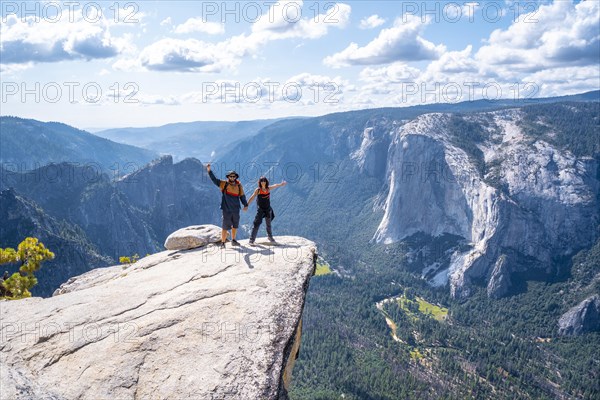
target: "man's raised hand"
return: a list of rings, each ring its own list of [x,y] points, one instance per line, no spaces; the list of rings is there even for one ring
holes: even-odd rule
[[[210,172],[211,170],[211,165],[209,162],[206,166],[207,172]]]

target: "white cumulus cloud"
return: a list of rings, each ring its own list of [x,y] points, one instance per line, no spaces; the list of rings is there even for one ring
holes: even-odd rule
[[[447,50],[443,44],[436,45],[420,36],[424,26],[420,18],[410,15],[395,19],[393,27],[381,30],[378,36],[366,45],[362,47],[355,43],[351,43],[347,48],[340,52],[325,58],[324,63],[331,67],[336,68],[353,65],[373,65],[389,63],[396,61],[415,61],[436,59]]]
[[[70,60],[86,60],[110,58],[132,48],[129,42],[129,36],[116,37],[111,34],[110,29],[114,22],[104,17],[93,23],[84,20],[81,14],[74,11],[64,11],[53,20],[37,18],[33,16],[22,18],[12,15],[8,15],[5,22],[0,25],[0,63],[9,65],[16,64],[55,62]]]
[[[139,57],[139,62],[141,66],[150,70],[163,71],[198,72],[219,72],[224,68],[231,67],[234,62],[232,58],[224,56],[219,50],[219,46],[214,44],[194,39],[189,39],[185,40],[166,38],[152,44],[144,48]]]
[[[292,38],[300,38],[313,39],[321,37],[327,34],[329,28],[337,27],[342,28],[347,25],[351,11],[351,7],[343,3],[334,3],[323,13],[309,17],[302,17],[302,1],[280,1],[272,5],[269,11],[261,16],[258,21],[253,24],[252,29],[252,36],[257,39],[261,39],[268,34],[268,40]]]
[[[184,34],[196,32],[205,33],[211,35],[216,35],[225,33],[225,28],[224,24],[215,22],[204,21],[202,18],[198,17],[199,18],[189,18],[185,23],[175,26],[174,32],[178,34]]]
[[[572,66],[597,65],[600,58],[600,2],[593,0],[583,1],[578,3],[568,0],[563,0],[543,5],[528,15],[524,15],[505,30],[499,29],[493,31],[486,44],[475,55],[476,60],[488,69],[506,77],[518,76],[524,72],[531,73],[545,69]]]
[[[385,19],[384,19],[380,17],[376,14],[375,14],[365,18],[364,18],[360,21],[359,28],[362,29],[370,29],[375,28],[385,23]]]

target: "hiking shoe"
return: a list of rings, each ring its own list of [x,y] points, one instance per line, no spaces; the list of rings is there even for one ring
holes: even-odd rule
[[[250,240],[249,243],[250,246],[255,246],[255,241],[254,240]]]
[[[219,242],[217,243],[218,247],[222,248],[222,249],[226,247],[225,244],[225,242]]]
[[[233,246],[239,246],[240,244],[237,240],[233,239],[232,240],[231,242]]]
[[[269,237],[268,238],[269,242],[274,243],[276,243],[275,239],[271,236]]]

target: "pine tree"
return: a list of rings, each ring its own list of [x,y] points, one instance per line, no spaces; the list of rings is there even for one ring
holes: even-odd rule
[[[0,249],[0,264],[15,263],[20,263],[19,272],[15,272],[7,279],[2,282],[2,285],[7,298],[14,299],[19,299],[27,297],[31,297],[30,289],[38,283],[37,279],[34,275],[41,267],[42,263],[55,257],[54,253],[47,249],[37,238],[28,237],[20,243],[16,251],[12,248]]]

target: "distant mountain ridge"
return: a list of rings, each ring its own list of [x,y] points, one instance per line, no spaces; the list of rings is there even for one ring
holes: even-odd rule
[[[106,172],[115,175],[120,175],[134,171],[157,157],[157,153],[148,150],[114,142],[59,122],[46,122],[9,116],[0,116],[0,162],[6,170],[21,171],[32,170],[51,163],[69,162],[87,167],[97,172]]]
[[[158,127],[128,128],[115,128],[95,131],[94,134],[116,142],[132,145],[153,151],[162,155],[172,155],[176,162],[190,156],[206,162],[221,158],[239,142],[252,137],[270,125],[289,120],[297,120],[310,119],[316,117],[288,117],[284,118],[230,122],[226,121],[204,121],[166,124]],[[583,94],[546,98],[512,100],[508,99],[467,101],[454,104],[448,103],[440,103],[403,107],[390,107],[348,111],[330,114],[318,118],[341,118],[346,116],[351,119],[362,118],[371,115],[401,116],[403,118],[412,118],[427,112],[465,112],[489,110],[507,107],[518,107],[530,104],[538,104],[559,101],[589,101],[599,97],[599,91],[591,91]]]
[[[172,155],[176,161],[191,157],[207,162],[222,154],[240,140],[255,135],[261,129],[280,119],[268,119],[264,120],[240,121],[235,122],[221,121],[204,121],[169,124],[157,127],[137,128],[119,128],[97,131],[96,135],[118,142],[136,146],[160,153],[162,155]]]
[[[318,118],[336,119],[346,116],[363,119],[376,115],[380,115],[395,116],[403,118],[411,118],[425,113],[444,112],[469,112],[491,110],[495,110],[505,108],[518,108],[530,105],[553,103],[566,101],[581,102],[589,102],[600,101],[600,90],[596,90],[578,94],[552,97],[538,98],[483,100],[464,101],[455,103],[436,103],[403,107],[382,107],[369,109],[346,111],[328,114]]]

